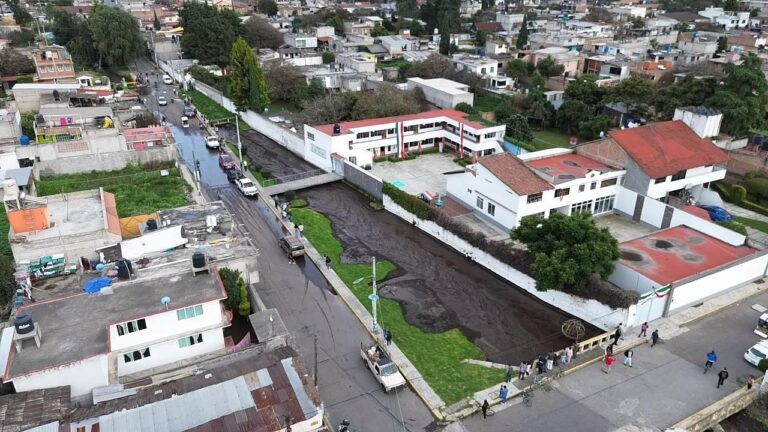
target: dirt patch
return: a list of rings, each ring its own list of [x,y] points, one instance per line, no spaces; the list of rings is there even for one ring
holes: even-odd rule
[[[393,215],[384,211],[374,211],[363,196],[343,184],[332,184],[298,193],[309,201],[310,207],[324,214],[331,220],[335,234],[345,248],[343,262],[369,262],[373,254],[378,258],[392,261],[399,269],[382,284],[381,296],[399,301],[403,307],[407,321],[428,333],[458,328],[485,352],[490,361],[515,363],[532,358],[539,353],[566,346],[570,342],[561,334],[560,325],[572,317],[544,303],[503,280]],[[587,337],[598,334],[598,328],[587,325]]]
[[[241,132],[241,141],[243,149],[243,154],[247,153],[252,160],[268,171],[275,177],[280,177],[304,172],[317,169],[318,168],[301,159],[286,149],[255,130],[247,132]],[[220,128],[220,133],[232,142],[236,142],[235,128],[231,126],[225,126]]]

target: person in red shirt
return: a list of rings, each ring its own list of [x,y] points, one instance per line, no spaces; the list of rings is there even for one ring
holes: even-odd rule
[[[612,367],[615,362],[615,356],[612,354],[608,354],[610,355],[606,355],[605,360],[604,358],[605,367],[603,370],[606,374],[610,373],[610,371]]]

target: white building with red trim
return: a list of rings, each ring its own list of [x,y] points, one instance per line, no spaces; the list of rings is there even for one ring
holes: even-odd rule
[[[374,157],[391,156],[405,157],[407,153],[435,147],[442,151],[451,151],[470,157],[477,157],[491,155],[502,151],[500,143],[503,139],[506,125],[489,126],[479,122],[468,120],[466,113],[450,109],[445,109],[404,116],[372,119],[314,126],[304,125],[305,159],[320,167],[331,169],[331,155],[334,154],[358,166],[371,166]]]

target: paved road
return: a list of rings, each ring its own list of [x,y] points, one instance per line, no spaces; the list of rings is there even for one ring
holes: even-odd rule
[[[430,431],[438,429],[425,406],[409,388],[393,394],[385,394],[368,370],[364,367],[359,354],[359,342],[369,340],[366,331],[340,299],[329,291],[316,268],[309,262],[300,261],[295,265],[290,264],[277,246],[277,238],[273,228],[260,214],[257,202],[245,198],[227,182],[216,162],[216,154],[205,150],[202,134],[195,124],[188,129],[174,129],[184,163],[192,167],[192,150],[201,162],[202,182],[219,192],[222,200],[259,250],[259,262],[260,280],[257,289],[266,306],[277,308],[288,328],[295,338],[296,345],[308,364],[312,366],[314,355],[314,337],[317,336],[318,356],[318,386],[332,423],[337,424],[342,418],[349,418],[355,431]],[[178,102],[165,107],[156,107],[156,97],[149,97],[150,109],[164,113],[169,123],[178,124],[182,105]],[[151,68],[151,63],[143,60],[139,62],[139,70],[143,73]],[[161,83],[157,91],[164,90]]]
[[[499,411],[495,416],[485,420],[477,415],[464,423],[468,431],[545,431],[560,430],[592,432],[608,431],[632,424],[638,431],[658,431],[666,428],[739,388],[746,376],[760,373],[743,359],[743,352],[760,339],[753,332],[759,313],[751,309],[752,304],[768,305],[768,293],[764,293],[732,306],[688,326],[688,331],[651,349],[647,344],[636,349],[633,369],[618,363],[609,375],[604,374],[596,364],[559,380],[555,391],[535,393],[532,408],[517,404]],[[704,355],[713,349],[719,354],[714,373],[703,374]],[[723,367],[728,367],[730,377],[723,388],[716,389],[717,378],[715,373]]]

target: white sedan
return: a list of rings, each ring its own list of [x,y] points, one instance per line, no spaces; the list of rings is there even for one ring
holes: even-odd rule
[[[220,142],[218,137],[216,136],[210,136],[206,137],[206,146],[209,148],[214,149],[218,149],[220,146]]]
[[[173,84],[173,80],[170,76],[166,74],[166,75],[162,76],[164,77],[162,78],[164,83],[169,85],[172,84]]]
[[[165,106],[167,105],[167,101],[166,97],[162,96],[159,96],[157,99],[158,105],[161,106]]]

